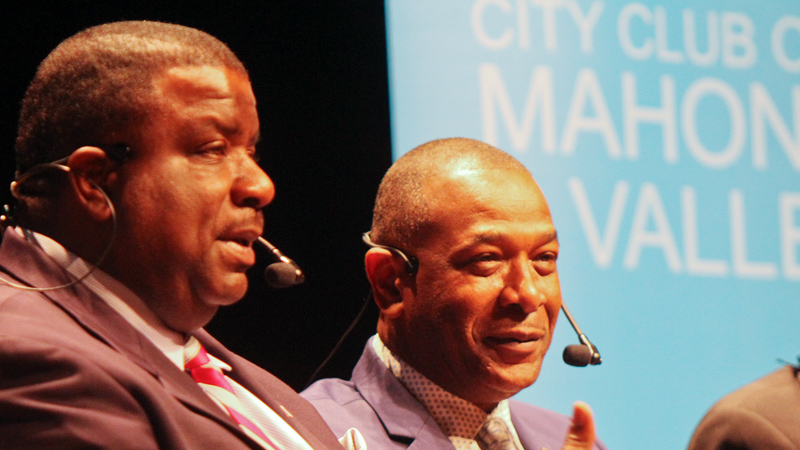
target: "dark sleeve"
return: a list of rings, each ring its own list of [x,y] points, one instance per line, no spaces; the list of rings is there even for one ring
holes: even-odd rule
[[[71,351],[51,344],[28,339],[4,336],[0,330],[0,449],[157,449],[158,445],[146,414],[133,391],[124,386],[105,370]]]
[[[748,409],[732,407],[715,407],[706,415],[697,428],[689,445],[689,450],[797,450],[785,433],[760,414]]]

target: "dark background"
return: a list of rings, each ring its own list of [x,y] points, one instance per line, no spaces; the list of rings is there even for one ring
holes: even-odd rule
[[[230,348],[270,371],[300,390],[359,312],[369,291],[363,268],[364,247],[359,236],[370,227],[372,202],[381,177],[390,164],[390,136],[384,15],[382,1],[265,1],[202,3],[165,0],[157,3],[68,1],[52,2],[8,2],[0,18],[2,44],[1,123],[0,182],[5,187],[13,180],[13,147],[21,98],[40,61],[62,40],[87,27],[109,21],[143,19],[179,23],[204,30],[226,42],[248,68],[258,104],[263,145],[261,164],[276,184],[276,199],[266,210],[265,237],[302,266],[307,276],[306,284],[284,290],[269,289],[261,277],[265,266],[271,261],[263,251],[251,274],[250,291],[240,303],[222,310],[206,328]],[[372,305],[321,375],[348,378],[366,340],[375,331],[377,308]],[[8,203],[11,195],[2,187],[2,203]]]

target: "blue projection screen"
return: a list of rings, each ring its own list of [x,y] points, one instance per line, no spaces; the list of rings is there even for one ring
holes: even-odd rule
[[[481,139],[509,152],[529,167],[549,200],[561,245],[559,268],[564,298],[582,328],[603,353],[603,365],[576,369],[561,362],[561,349],[577,340],[563,315],[539,380],[516,398],[568,414],[574,400],[584,400],[594,408],[599,437],[612,449],[671,450],[685,448],[694,428],[710,405],[722,395],[779,367],[778,357],[793,362],[800,352],[797,325],[800,318],[800,64],[800,5],[796,0],[631,2],[558,0],[387,0],[392,136],[395,157],[430,139],[459,136]]]

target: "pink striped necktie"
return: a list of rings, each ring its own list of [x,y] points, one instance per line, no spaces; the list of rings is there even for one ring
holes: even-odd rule
[[[189,345],[194,348],[185,355],[185,368],[205,392],[220,403],[230,415],[248,435],[264,447],[268,449],[280,450],[281,448],[265,435],[259,426],[242,414],[243,408],[231,385],[217,366],[212,363],[206,351],[196,339],[192,338]]]

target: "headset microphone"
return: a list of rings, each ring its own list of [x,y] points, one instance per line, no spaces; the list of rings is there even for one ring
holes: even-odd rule
[[[572,366],[581,367],[588,365],[598,365],[602,363],[602,359],[596,346],[591,343],[586,335],[581,330],[575,321],[566,305],[562,301],[562,309],[571,325],[577,334],[581,344],[579,345],[570,345],[565,348],[562,355],[564,362]]]
[[[305,278],[304,274],[298,265],[292,260],[283,254],[263,237],[258,237],[258,242],[268,249],[278,261],[269,265],[265,270],[264,275],[265,279],[270,286],[274,288],[284,288],[300,284],[304,282]]]

